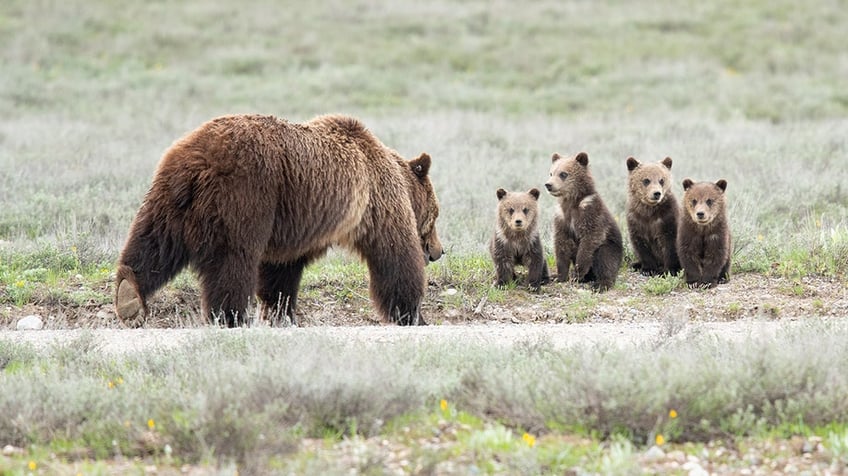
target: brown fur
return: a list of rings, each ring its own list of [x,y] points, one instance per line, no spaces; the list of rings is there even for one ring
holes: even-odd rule
[[[705,182],[694,183],[691,179],[684,179],[683,184],[684,189],[683,202],[684,210],[679,223],[677,242],[678,253],[687,284],[691,286],[711,286],[728,281],[731,258],[731,236],[726,214],[725,193],[727,182],[722,179],[715,183]]]
[[[298,288],[304,268],[336,244],[356,251],[369,265],[371,298],[382,318],[401,324],[424,324],[419,312],[426,285],[424,265],[443,254],[434,225],[439,209],[428,175],[431,159],[427,154],[408,162],[384,145],[354,117],[322,116],[300,125],[270,116],[238,115],[213,119],[175,142],[164,154],[147,195],[133,223],[118,264],[116,290],[116,312],[127,324],[140,325],[148,311],[147,298],[189,264],[198,273],[202,289],[202,310],[209,318],[220,317],[230,328],[248,322],[246,311],[250,297],[256,293],[263,304],[263,315],[275,320],[287,315],[294,319]]]
[[[677,274],[681,269],[676,249],[676,241],[679,213],[679,205],[671,189],[671,174],[672,160],[669,156],[659,163],[641,163],[631,156],[626,162],[629,173],[629,186],[627,208],[627,221],[630,240],[638,260],[632,267],[645,275],[654,275],[667,273]]]
[[[503,286],[516,279],[514,269],[517,264],[527,267],[529,286],[535,290],[539,289],[541,285],[549,281],[549,271],[545,259],[537,224],[538,218],[538,200],[540,193],[538,189],[534,188],[526,192],[509,192],[503,189],[498,189],[497,223],[495,232],[490,242],[490,251],[496,270],[496,286]]]
[[[616,280],[623,254],[623,244],[620,231],[611,214],[596,191],[593,179],[588,167],[588,154],[582,152],[570,160],[563,158],[557,154],[553,154],[549,180],[545,184],[546,189],[559,201],[560,209],[554,219],[555,251],[558,281],[567,281],[571,279],[570,266],[574,263],[574,275],[579,282],[592,282],[596,290],[603,291],[613,286]]]

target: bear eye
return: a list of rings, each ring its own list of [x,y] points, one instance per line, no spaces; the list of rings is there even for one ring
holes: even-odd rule
[[[711,207],[713,204],[713,200],[711,199],[707,199],[706,203],[708,207]]]
[[[659,185],[662,186],[664,186],[664,179],[660,179],[659,181]]]
[[[509,208],[508,211],[511,216],[514,212],[514,209],[513,208]]]
[[[526,215],[528,212],[528,208],[523,208],[522,212]]]
[[[642,182],[644,186],[648,186],[650,184],[650,180],[646,178],[645,180],[644,178]]]
[[[693,207],[694,206],[697,205],[697,200],[693,199],[691,202]]]
[[[567,178],[568,174],[565,172],[560,172],[559,177],[561,180],[565,180]]]

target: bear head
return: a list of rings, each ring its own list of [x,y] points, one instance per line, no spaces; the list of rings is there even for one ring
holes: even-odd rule
[[[508,230],[521,233],[536,230],[538,211],[538,200],[540,193],[539,189],[533,188],[526,192],[509,192],[501,188],[497,190],[498,203],[497,212],[499,229],[504,231]]]
[[[654,206],[662,202],[669,195],[671,184],[671,174],[672,160],[669,156],[660,162],[654,163],[641,163],[631,156],[625,161],[629,172],[629,195],[631,199],[639,202],[645,205]]]
[[[705,226],[710,224],[718,217],[723,217],[725,213],[725,192],[727,185],[726,180],[722,179],[714,183],[708,182],[700,182],[696,183],[687,178],[683,182],[684,193],[683,200],[685,210],[691,221],[698,225]]]
[[[431,158],[427,153],[423,153],[418,157],[407,162],[410,171],[409,194],[416,220],[417,229],[425,257],[425,262],[438,260],[443,253],[443,248],[436,231],[435,223],[439,213],[439,204],[431,182],[428,175],[431,163]]]
[[[567,159],[556,153],[552,154],[552,163],[549,180],[545,184],[546,189],[552,196],[566,200],[577,200],[594,193],[594,183],[588,168],[588,155],[583,151],[573,158]]]

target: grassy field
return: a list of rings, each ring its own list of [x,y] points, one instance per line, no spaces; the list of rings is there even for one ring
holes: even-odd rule
[[[432,277],[460,280],[486,294],[491,286],[485,246],[494,226],[495,190],[540,188],[547,178],[550,154],[586,151],[602,197],[623,226],[628,155],[647,162],[673,157],[674,191],[680,196],[682,178],[728,181],[729,212],[734,243],[733,271],[845,281],[848,274],[848,60],[843,38],[848,12],[839,1],[632,1],[446,2],[343,2],[103,1],[5,0],[0,6],[0,306],[6,321],[28,306],[50,302],[62,307],[110,303],[112,268],[162,152],[179,136],[216,115],[245,112],[273,114],[299,122],[330,111],[358,115],[383,142],[410,158],[424,150],[434,158],[431,176],[443,209],[437,226],[449,256],[428,269]],[[281,378],[270,362],[307,360],[321,366],[323,355],[292,342],[228,342],[218,351],[255,370],[255,374],[197,348],[175,358],[153,354],[128,361],[81,354],[77,347],[43,355],[0,341],[2,414],[27,407],[24,418],[0,423],[0,443],[34,448],[10,464],[0,459],[0,472],[25,472],[27,458],[86,449],[85,457],[140,456],[164,461],[163,441],[180,454],[172,461],[246,464],[251,454],[283,472],[267,455],[290,447],[299,436],[369,436],[374,419],[411,419],[415,428],[430,428],[442,397],[469,419],[469,434],[489,428],[495,442],[470,443],[460,451],[488,458],[498,442],[523,465],[525,449],[497,431],[582,435],[603,448],[586,462],[533,462],[528,472],[559,472],[576,464],[601,473],[614,448],[622,455],[651,440],[676,392],[722,378],[743,387],[733,398],[689,394],[686,413],[712,422],[707,431],[694,416],[672,430],[677,441],[813,431],[833,439],[835,459],[848,455],[844,410],[835,399],[846,391],[842,381],[817,393],[821,379],[845,374],[845,329],[815,328],[829,337],[825,346],[809,335],[759,344],[780,370],[747,374],[767,362],[745,349],[686,342],[705,361],[719,354],[730,375],[710,374],[678,382],[637,379],[652,372],[649,349],[634,350],[631,357],[590,349],[568,353],[530,345],[532,358],[499,353],[486,365],[487,349],[402,349],[427,378],[419,382],[373,362],[366,351],[344,350],[344,355],[376,373],[348,382],[332,406],[315,395],[333,391],[314,387],[307,363],[270,390],[259,383]],[[494,374],[499,365],[517,376],[552,368],[581,369],[582,384],[622,408],[640,408],[648,422],[626,412],[594,414],[576,394],[542,398],[573,385],[564,371],[548,387],[533,379],[505,383]],[[307,283],[360,279],[365,274],[345,255],[336,255],[310,269]],[[674,359],[691,351],[679,346],[656,357],[684,375],[699,359]],[[135,396],[102,398],[103,384],[121,374]],[[552,252],[550,225],[555,201],[545,194],[540,199],[546,248]],[[146,429],[134,426],[151,417],[169,429],[145,448]],[[198,361],[213,367],[206,380],[178,380]],[[619,381],[602,379],[617,362],[631,365]],[[824,347],[828,352],[794,370],[790,363]],[[226,390],[255,392],[237,397],[252,402],[240,409]],[[286,405],[299,398],[297,412],[262,405]],[[267,390],[282,396],[280,402],[259,398]],[[190,276],[172,286],[196,289]],[[805,398],[780,392],[806,387]],[[101,418],[80,423],[91,407]],[[164,403],[198,398],[197,406]],[[268,422],[284,429],[270,439]],[[400,381],[387,389],[372,382]],[[480,372],[456,373],[464,364]],[[229,420],[211,421],[221,411]],[[540,386],[536,395],[519,392]]]

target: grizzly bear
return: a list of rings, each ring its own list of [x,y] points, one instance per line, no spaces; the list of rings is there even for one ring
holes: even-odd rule
[[[533,188],[526,192],[509,192],[501,188],[497,190],[498,204],[496,212],[497,218],[495,233],[490,242],[490,251],[496,270],[496,286],[503,286],[516,279],[514,269],[516,265],[523,265],[527,268],[529,286],[534,290],[539,290],[541,285],[549,281],[549,272],[544,255],[540,236],[537,225],[539,189]]]
[[[719,283],[726,282],[728,278],[731,259],[731,239],[729,226],[726,214],[725,197],[727,182],[722,179],[714,183],[704,182],[695,183],[688,178],[683,181],[684,193],[683,197],[684,211],[679,223],[677,242],[677,250],[687,284],[691,287],[699,286],[712,287]]]
[[[199,275],[203,315],[232,327],[250,323],[245,311],[252,296],[258,295],[263,315],[277,325],[285,317],[298,324],[294,316],[299,285],[305,267],[323,255],[330,246],[341,245],[358,253],[369,266],[371,298],[382,319],[404,325],[425,324],[420,312],[426,285],[425,264],[439,258],[443,252],[434,225],[440,209],[428,175],[432,160],[426,153],[408,162],[374,136],[358,119],[337,115],[321,116],[304,123],[292,123],[272,116],[236,115],[214,118],[175,142],[164,154],[155,173],[152,184],[130,228],[128,239],[119,259],[116,284],[116,312],[128,325],[141,325],[148,311],[147,298],[188,265]]]
[[[679,212],[679,205],[671,189],[671,175],[672,159],[668,157],[657,163],[641,163],[631,156],[625,161],[629,172],[629,185],[626,216],[630,240],[635,254],[638,261],[633,264],[634,269],[647,276],[669,273],[673,275],[681,271],[676,249],[676,241]]]
[[[555,251],[558,282],[571,280],[570,267],[574,263],[574,273],[578,282],[591,282],[595,290],[604,291],[614,286],[623,256],[623,245],[621,233],[615,221],[596,190],[593,179],[588,167],[588,156],[584,151],[570,160],[553,153],[550,177],[545,186],[549,193],[558,199],[560,207],[554,219]]]

